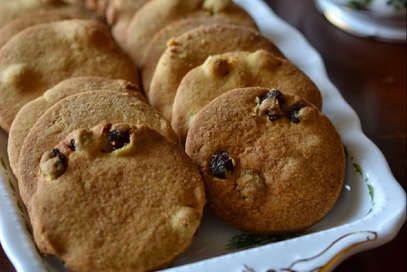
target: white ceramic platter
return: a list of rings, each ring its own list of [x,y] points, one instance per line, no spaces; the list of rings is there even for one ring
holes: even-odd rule
[[[175,262],[168,272],[183,271],[205,272],[210,271],[331,271],[344,259],[355,253],[382,245],[395,237],[405,220],[406,204],[405,192],[394,178],[384,157],[377,147],[362,133],[359,119],[327,77],[324,65],[319,54],[313,49],[299,32],[280,19],[272,12],[267,4],[260,0],[234,0],[237,4],[243,7],[255,20],[262,34],[274,42],[288,58],[313,79],[323,93],[324,105],[323,110],[338,129],[347,152],[347,173],[345,186],[338,202],[325,219],[305,232],[288,237],[256,236],[244,234],[225,225],[206,212],[196,239],[189,250]],[[7,148],[7,134],[0,130],[0,240],[4,250],[18,272],[57,271],[66,271],[61,263],[54,258],[42,258],[35,248],[30,232],[26,214],[19,198],[16,182],[8,163]]]

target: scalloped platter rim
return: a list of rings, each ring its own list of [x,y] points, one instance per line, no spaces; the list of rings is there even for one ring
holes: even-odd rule
[[[310,77],[321,90],[324,102],[323,111],[331,120],[340,134],[347,154],[347,172],[345,184],[340,197],[332,211],[320,222],[304,232],[285,236],[259,236],[242,233],[225,225],[210,214],[205,213],[200,229],[192,245],[184,255],[177,259],[167,271],[245,271],[249,272],[264,271],[331,271],[346,258],[361,251],[381,246],[394,238],[406,219],[406,196],[404,190],[395,179],[383,155],[377,147],[363,134],[358,116],[342,97],[340,93],[327,77],[323,61],[318,53],[297,30],[278,17],[263,0],[234,0],[237,4],[244,8],[255,20],[261,33],[276,44],[287,57]],[[62,263],[55,258],[41,256],[37,251],[30,232],[28,217],[19,197],[16,181],[9,166],[7,152],[7,134],[0,130],[0,241],[6,254],[18,272],[66,271]]]

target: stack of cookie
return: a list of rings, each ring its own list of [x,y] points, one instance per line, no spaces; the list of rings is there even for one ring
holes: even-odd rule
[[[242,231],[260,234],[274,234],[294,232],[308,228],[323,219],[337,201],[343,185],[345,172],[345,159],[340,137],[334,126],[322,112],[322,96],[316,85],[269,40],[260,33],[253,18],[230,0],[88,0],[84,1],[32,0],[5,0],[8,17],[0,22],[0,126],[9,133],[8,151],[11,168],[17,178],[21,197],[30,217],[35,241],[41,253],[58,256],[69,269],[76,271],[148,271],[165,267],[184,252],[191,243],[201,221],[204,205],[221,220]]]
[[[2,44],[0,51],[0,125],[9,135],[8,150],[10,165],[17,179],[21,198],[27,208],[35,241],[41,253],[58,257],[71,271],[142,271],[158,269],[168,265],[189,247],[200,224],[206,199],[201,176],[197,167],[178,144],[178,138],[168,122],[147,100],[140,90],[138,69],[131,59],[123,52],[111,35],[109,27],[100,15],[80,5],[70,5],[60,2],[58,7],[42,10],[42,3],[37,10],[20,14],[5,24],[1,29]]]

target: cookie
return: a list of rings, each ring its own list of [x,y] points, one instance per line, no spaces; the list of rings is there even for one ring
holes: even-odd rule
[[[1,7],[0,12],[0,28],[10,21],[24,14],[25,13],[34,11],[52,9],[64,6],[67,4],[62,1],[58,0],[0,0]]]
[[[18,164],[19,188],[22,200],[27,205],[28,201],[35,191],[37,182],[36,177],[38,170],[40,158],[45,151],[51,149],[69,133],[74,130],[80,128],[90,128],[100,123],[108,122],[115,123],[126,123],[135,124],[142,123],[156,130],[174,142],[178,141],[177,137],[168,122],[152,107],[138,98],[134,93],[98,90],[100,91],[90,91],[68,96],[58,102],[46,111],[37,121],[26,137],[22,145]]]
[[[222,0],[218,1],[208,0],[151,0],[142,6],[132,19],[127,30],[125,49],[138,67],[144,54],[152,35],[173,21],[189,17],[225,17],[230,18],[235,21],[246,21],[250,24],[255,25],[254,21],[248,13],[230,0]]]
[[[94,12],[99,16],[102,18],[106,18],[106,10],[108,6],[112,0],[84,0],[84,6],[88,9]]]
[[[143,56],[140,65],[141,79],[143,90],[146,94],[148,92],[152,77],[159,59],[167,47],[167,41],[197,27],[217,23],[223,23],[236,24],[238,25],[247,23],[247,21],[234,21],[230,18],[217,16],[213,16],[209,17],[195,17],[177,20],[165,27],[155,34],[149,43]],[[252,23],[246,26],[258,29]]]
[[[135,14],[143,5],[150,0],[110,0],[105,12],[106,20],[111,30],[112,35],[118,44],[123,48],[125,47],[125,43],[126,39],[127,29],[132,19]]]
[[[42,155],[38,177],[38,188],[31,201],[30,217],[32,222],[34,238],[39,250],[44,254],[58,256],[70,271],[153,271],[167,266],[189,247],[200,224],[204,205],[206,201],[201,177],[197,168],[179,146],[147,126],[123,124],[103,124],[90,129],[79,129],[72,132],[59,144]]]
[[[85,6],[85,1],[87,0],[61,0],[64,2],[71,5]]]
[[[168,42],[168,46],[160,58],[151,81],[150,88],[147,97],[152,105],[162,112],[164,117],[171,121],[172,113],[172,106],[177,88],[183,77],[193,68],[203,63],[208,56],[233,51],[254,51],[263,49],[277,56],[284,58],[283,54],[280,51],[272,42],[260,34],[259,32],[249,28],[235,25],[225,24],[215,24],[208,26],[203,26],[184,33]]]
[[[281,92],[275,89],[251,87],[231,90],[215,98],[200,111],[192,124],[186,140],[185,151],[199,167],[203,177],[209,209],[224,222],[245,232],[260,234],[273,234],[297,232],[306,229],[323,219],[335,204],[341,192],[345,177],[345,155],[340,136],[331,121],[315,106],[298,96]]]
[[[14,174],[18,180],[18,162],[22,145],[25,138],[35,123],[45,112],[48,109],[62,99],[70,95],[82,92],[94,90],[104,90],[133,92],[136,97],[141,100],[147,102],[146,98],[139,92],[138,87],[130,82],[123,80],[118,80],[100,77],[76,77],[74,78],[66,79],[45,92],[43,95],[29,102],[22,107],[17,114],[10,128],[7,146],[10,166]]]
[[[9,131],[12,122],[19,109],[28,102],[40,96],[48,89],[63,80],[68,78],[82,76],[97,76],[127,80],[137,85],[139,84],[138,71],[130,59],[118,47],[112,38],[106,25],[97,20],[85,20],[73,19],[36,25],[18,33],[0,49],[0,125],[4,130]]]
[[[16,34],[25,29],[32,26],[42,23],[46,23],[56,21],[71,19],[96,19],[95,14],[90,11],[80,7],[76,6],[65,6],[60,8],[41,11],[28,12],[10,21],[3,26],[0,30],[0,48],[9,40]]]
[[[213,99],[227,91],[238,88],[258,86],[278,89],[283,92],[297,94],[312,103],[320,109],[322,108],[322,98],[319,90],[312,80],[293,64],[288,60],[277,57],[270,53],[264,50],[259,50],[254,52],[236,51],[217,55],[209,56],[203,64],[189,71],[183,78],[176,92],[173,106],[171,124],[174,130],[177,134],[182,144],[184,143],[189,127],[197,113],[208,103]]]

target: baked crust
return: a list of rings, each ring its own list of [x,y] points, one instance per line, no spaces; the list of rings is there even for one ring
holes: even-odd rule
[[[167,139],[156,131],[143,125],[117,124],[102,124],[90,129],[76,129],[51,150],[44,153],[38,174],[38,187],[30,203],[30,214],[34,238],[39,249],[43,254],[58,256],[70,271],[151,271],[165,267],[189,247],[200,224],[205,200],[203,185],[198,169],[178,145]]]
[[[236,228],[249,233],[268,234],[289,233],[303,230],[315,224],[325,217],[335,204],[342,190],[345,177],[345,158],[344,149],[337,131],[328,118],[314,106],[298,96],[264,88],[243,88],[230,91],[214,99],[202,109],[193,122],[186,141],[186,152],[199,167],[203,177],[209,209],[223,221]]]

